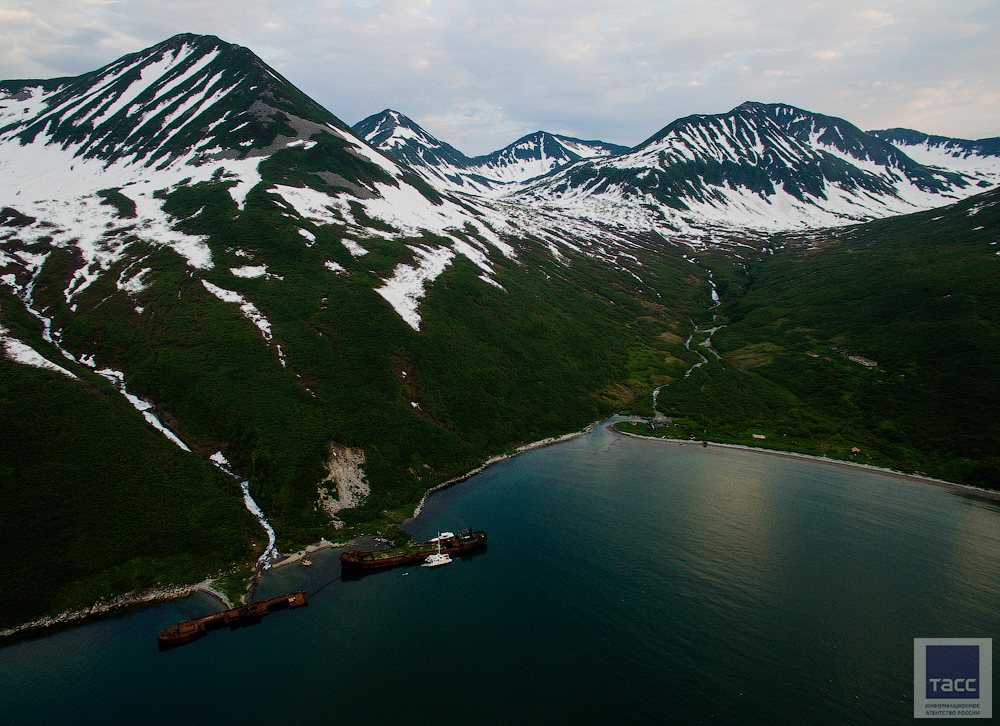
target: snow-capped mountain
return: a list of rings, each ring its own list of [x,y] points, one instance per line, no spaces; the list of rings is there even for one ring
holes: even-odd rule
[[[211,270],[216,264],[204,237],[185,232],[175,216],[164,211],[164,198],[174,190],[222,182],[238,215],[250,193],[269,193],[300,225],[304,246],[310,243],[317,225],[341,224],[354,237],[400,238],[425,232],[442,235],[451,242],[434,249],[415,244],[413,264],[402,264],[377,289],[411,325],[419,325],[415,310],[424,280],[458,254],[469,257],[489,280],[491,256],[511,254],[511,249],[487,228],[480,213],[437,193],[410,171],[363,142],[340,120],[311,100],[246,49],[209,36],[181,35],[82,76],[41,81],[8,81],[0,84],[0,208],[9,207],[30,222],[9,236],[0,257],[0,279],[30,305],[32,282],[52,249],[75,249],[81,261],[64,290],[68,302],[98,278],[143,256],[139,245],[127,244],[108,231],[124,226],[145,246],[173,248],[195,270]],[[136,221],[123,226],[115,212],[125,206]],[[346,242],[358,258],[368,253],[363,242]],[[447,237],[451,229],[464,229],[460,237]],[[45,253],[32,245],[48,239]],[[481,236],[469,240],[469,229]],[[122,275],[119,289],[129,281]]]
[[[890,143],[866,134],[846,121],[779,104],[747,103],[726,114],[689,116],[673,123],[625,154],[578,164],[546,178],[515,197],[528,203],[544,205],[577,216],[640,228],[652,227],[665,235],[706,227],[771,230],[842,224],[934,207],[980,191],[969,175],[919,164]]]
[[[508,182],[524,182],[584,159],[607,157],[627,151],[627,147],[594,140],[587,141],[539,131],[519,139],[501,150],[473,159],[474,167],[481,175]]]
[[[353,126],[353,130],[372,145],[398,161],[407,164],[431,184],[438,188],[475,193],[487,193],[504,185],[500,180],[483,176],[475,171],[475,161],[453,147],[435,138],[406,116],[394,110],[388,109],[381,113],[370,116]]]
[[[541,131],[525,136],[502,149],[480,157],[468,157],[449,145],[435,138],[406,116],[390,109],[366,118],[352,128],[371,144],[398,160],[409,165],[429,182],[442,189],[487,194],[508,193],[519,184],[580,160],[626,152],[626,147],[599,141],[586,141]]]
[[[181,164],[195,168],[222,158],[255,158],[265,155],[264,148],[285,146],[307,132],[284,123],[283,113],[292,110],[297,118],[330,125],[337,132],[350,132],[341,122],[302,94],[245,48],[229,44],[211,36],[179,35],[147,50],[126,56],[98,70],[77,77],[37,81],[7,81],[0,83],[0,144],[17,140],[24,154],[47,153],[52,161],[68,154],[78,162],[99,161],[105,174],[126,167],[160,171]]]
[[[929,135],[918,131],[900,128],[882,130],[875,130],[867,132],[892,144],[903,151],[911,158],[925,165],[963,173],[977,180],[977,187],[986,188],[1000,184],[1000,137],[971,140]]]

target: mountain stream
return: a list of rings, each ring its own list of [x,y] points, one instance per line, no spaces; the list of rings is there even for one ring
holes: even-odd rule
[[[229,463],[220,451],[209,458],[215,466],[235,480],[240,486],[243,496],[244,505],[257,520],[268,534],[268,545],[257,561],[259,569],[269,568],[269,560],[277,556],[275,531],[249,492],[249,482],[232,471]],[[176,434],[163,424],[152,411],[152,404],[128,392],[122,372],[106,368],[95,371],[106,379],[140,412],[150,424],[184,451],[192,452]],[[92,367],[92,360],[85,357],[80,361]]]
[[[685,372],[683,378],[687,378],[693,370],[709,362],[708,358],[698,349],[692,347],[691,343],[696,335],[707,334],[707,336],[697,344],[697,348],[704,348],[715,356],[717,360],[721,360],[721,356],[711,345],[713,334],[726,326],[717,324],[712,327],[703,329],[692,320],[690,322],[694,327],[685,342],[685,347],[699,356],[701,360],[691,365]],[[707,278],[711,287],[711,297],[713,301],[711,308],[717,307],[721,302],[710,270]],[[659,386],[653,390],[653,404],[654,416],[658,417],[662,415],[657,408],[658,393],[663,386]],[[713,314],[713,324],[718,316]]]

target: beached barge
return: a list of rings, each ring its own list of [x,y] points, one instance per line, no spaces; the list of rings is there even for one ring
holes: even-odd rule
[[[366,551],[352,550],[341,554],[341,565],[344,570],[365,570],[380,569],[425,561],[428,556],[439,551],[437,547],[440,543],[440,552],[452,555],[487,546],[487,535],[485,531],[474,531],[467,529],[458,534],[442,537],[439,544],[437,539],[423,543],[412,543],[401,547]]]
[[[203,636],[210,630],[228,626],[233,629],[258,622],[263,617],[275,611],[287,608],[296,608],[306,605],[307,599],[305,592],[300,591],[265,600],[251,603],[219,613],[183,621],[162,630],[157,638],[161,648],[184,644]]]

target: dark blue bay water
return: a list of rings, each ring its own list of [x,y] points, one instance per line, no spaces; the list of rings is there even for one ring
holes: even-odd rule
[[[1000,506],[923,484],[869,472],[749,452],[625,438],[600,428],[589,435],[518,456],[431,498],[411,530],[420,538],[466,526],[489,530],[489,551],[432,570],[411,567],[332,582],[315,593],[304,610],[275,613],[253,628],[217,631],[190,645],[159,654],[155,634],[167,624],[213,611],[218,605],[202,595],[121,615],[0,649],[0,724],[184,723],[415,724],[605,724],[609,723],[880,724],[912,722],[913,637],[993,637],[1000,633]],[[314,568],[290,567],[270,573],[262,595],[321,585],[339,573],[336,551],[314,556]]]

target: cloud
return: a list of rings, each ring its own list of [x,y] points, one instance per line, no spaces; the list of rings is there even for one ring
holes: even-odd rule
[[[999,21],[993,0],[971,0],[947,4],[926,0],[843,0],[837,4],[783,0],[422,0],[118,0],[6,0],[0,12],[0,78],[43,77],[80,74],[181,32],[209,33],[250,48],[300,88],[350,124],[387,107],[397,108],[467,154],[486,153],[536,129],[627,144],[638,143],[681,115],[724,112],[746,100],[781,101],[850,120],[864,128],[907,126],[952,136],[973,137],[1000,135]]]

